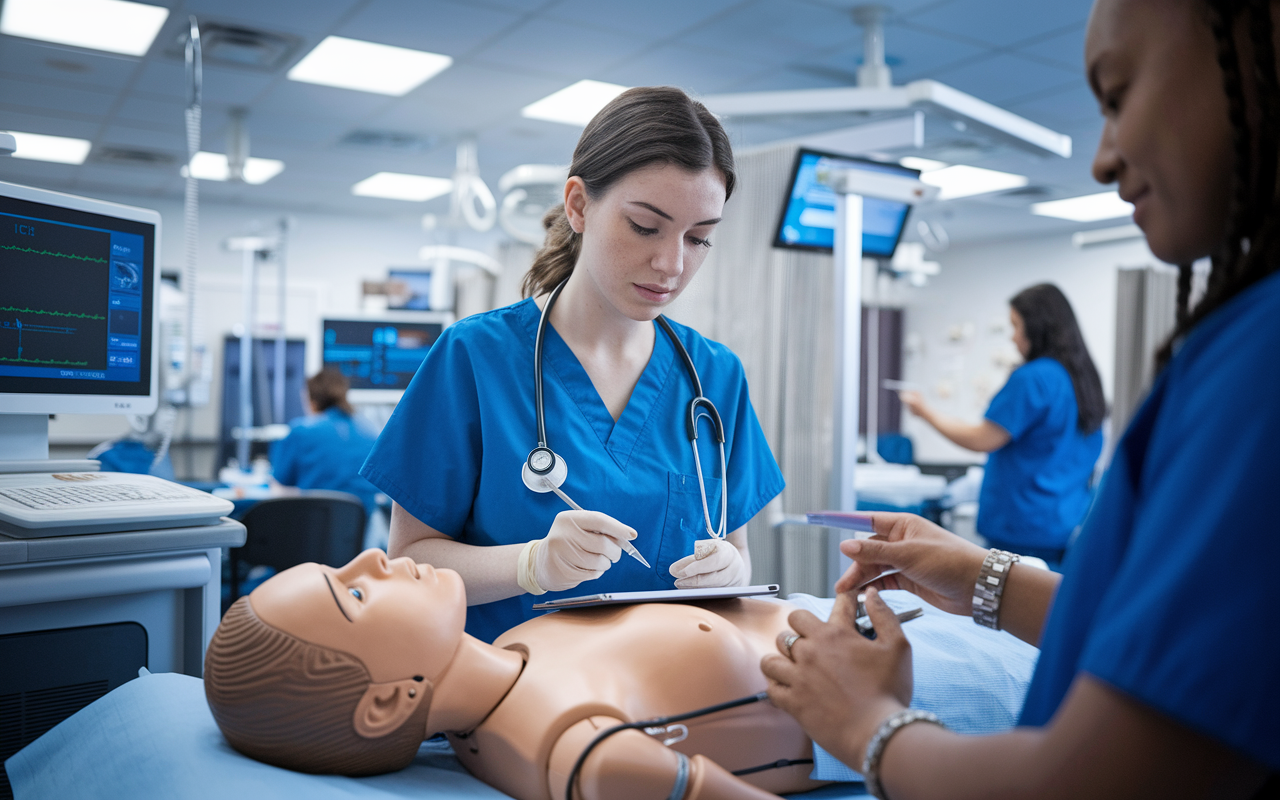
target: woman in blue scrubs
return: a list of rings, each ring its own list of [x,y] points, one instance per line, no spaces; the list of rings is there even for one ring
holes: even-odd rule
[[[866,767],[878,796],[902,800],[929,798],[1256,798],[1280,796],[1280,638],[1275,634],[1280,603],[1276,452],[1280,452],[1280,204],[1276,196],[1280,140],[1280,92],[1275,40],[1278,6],[1271,0],[1098,0],[1089,23],[1085,62],[1105,123],[1092,171],[1135,205],[1134,218],[1157,257],[1180,267],[1178,326],[1160,361],[1160,375],[1121,441],[1062,576],[992,555],[911,515],[874,515],[875,538],[842,545],[855,564],[836,588],[847,591],[891,566],[903,572],[874,581],[878,587],[907,589],[944,608],[985,620],[1042,649],[1017,729],[995,736],[964,737],[902,714],[911,697],[910,648],[881,597],[869,590],[867,603],[878,637],[868,642],[839,621],[827,625],[800,611],[790,617],[794,630],[763,663],[774,704],[796,715],[814,740],[849,764]],[[1204,297],[1190,307],[1191,262],[1208,255],[1214,264]],[[836,609],[845,615],[854,603],[844,594]]]
[[[684,290],[705,258],[736,176],[728,136],[711,113],[676,88],[629,89],[598,113],[581,135],[564,190],[564,202],[547,215],[548,238],[524,281],[526,301],[458,321],[435,343],[380,437],[361,473],[394,500],[389,553],[456,570],[464,577],[469,605],[467,631],[486,642],[533,615],[532,604],[572,594],[748,584],[751,575],[745,524],[785,486],[751,405],[741,362],[730,350],[681,325],[671,324],[724,424],[724,459],[705,420],[697,440],[700,474],[684,427],[694,387],[683,358],[654,320]],[[542,361],[547,445],[568,467],[561,490],[587,511],[572,510],[556,493],[526,487],[521,471],[539,441],[534,389],[535,339],[548,296],[562,284],[546,328]],[[634,546],[649,566],[621,552],[624,541]]]
[[[1024,361],[992,400],[981,422],[973,425],[935,412],[917,392],[902,392],[902,403],[958,446],[989,454],[980,496],[976,530],[994,547],[1044,559],[1054,570],[1059,567],[1070,536],[1084,518],[1090,502],[1090,483],[1102,446],[1101,424],[1106,410],[1099,374],[1088,352],[1069,301],[1054,284],[1041,284],[1022,290],[1009,301],[1013,341]]]

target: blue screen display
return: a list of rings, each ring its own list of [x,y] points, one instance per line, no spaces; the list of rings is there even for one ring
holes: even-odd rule
[[[832,251],[834,246],[836,193],[817,180],[819,168],[858,169],[915,177],[919,172],[898,165],[873,162],[801,149],[799,153],[790,191],[774,243],[778,246]],[[863,254],[868,257],[890,258],[894,252],[910,209],[906,203],[864,197],[863,208]]]
[[[444,326],[440,323],[417,323],[371,320],[323,320],[323,362],[326,367],[337,367],[348,378],[352,389],[386,389],[403,390],[410,382],[431,346],[441,334]]]

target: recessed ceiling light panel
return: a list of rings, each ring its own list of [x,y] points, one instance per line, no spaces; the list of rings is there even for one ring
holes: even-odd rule
[[[380,172],[352,186],[353,195],[421,202],[449,194],[452,190],[452,180],[436,177],[386,172]]]
[[[11,156],[15,158],[26,159],[78,165],[84,162],[91,148],[90,141],[81,139],[10,131],[16,141],[16,150]]]
[[[545,97],[523,108],[521,113],[523,117],[549,121],[578,126],[584,126],[607,104],[628,88],[620,85],[591,80],[583,80]]]
[[[964,165],[956,165],[923,172],[920,178],[921,182],[940,187],[939,200],[947,200],[1006,190],[1026,186],[1029,182],[1026,176],[1019,175]]]
[[[5,0],[0,16],[0,33],[26,38],[133,56],[145,55],[169,15],[168,8],[122,0]]]
[[[286,74],[290,80],[394,96],[403,96],[451,65],[453,58],[444,55],[329,35]]]
[[[1083,196],[1033,204],[1031,210],[1033,214],[1058,218],[1079,222],[1089,222],[1129,216],[1133,213],[1134,206],[1120,198],[1118,192],[1112,191]]]
[[[230,176],[227,155],[201,151],[190,162],[191,173],[199,180],[227,181]],[[285,167],[284,161],[251,157],[246,160],[243,172],[245,182],[251,184],[262,184],[279,174]],[[184,165],[181,173],[186,176],[187,169]]]

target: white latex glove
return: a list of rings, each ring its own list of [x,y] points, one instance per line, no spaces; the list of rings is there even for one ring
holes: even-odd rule
[[[705,539],[696,541],[694,554],[685,557],[670,565],[670,574],[677,579],[675,583],[676,587],[682,589],[747,585],[750,577],[740,552],[732,543],[724,539]]]
[[[634,529],[603,513],[591,511],[566,510],[558,514],[546,537],[529,542],[520,553],[517,569],[517,583],[527,592],[538,595],[551,591],[562,591],[572,588],[585,581],[599,578],[622,555],[620,541],[634,539],[637,535]]]

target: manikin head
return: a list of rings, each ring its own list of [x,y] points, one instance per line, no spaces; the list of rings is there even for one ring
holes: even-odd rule
[[[280,573],[231,606],[211,641],[205,660],[205,692],[214,717],[231,746],[255,759],[300,771],[361,775],[390,771],[407,767],[427,733],[434,688],[452,663],[464,636],[465,598],[462,581],[456,572],[415,564],[408,558],[389,560],[383,552],[370,549],[340,569],[307,563]]]

